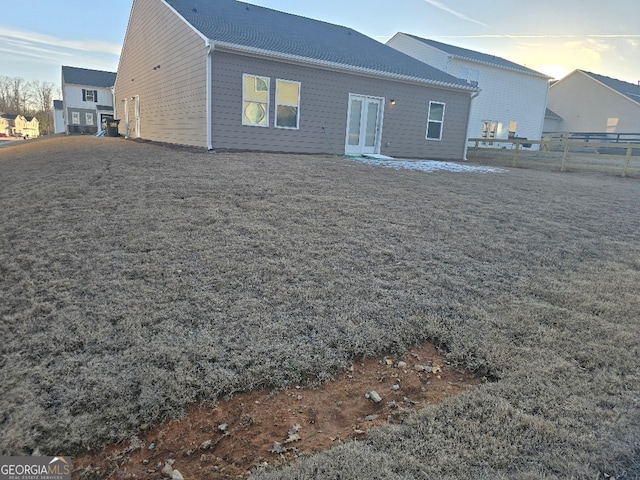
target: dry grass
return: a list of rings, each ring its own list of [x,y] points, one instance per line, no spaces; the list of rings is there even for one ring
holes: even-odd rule
[[[639,181],[595,174],[563,174],[517,169],[501,174],[426,173],[377,168],[334,157],[254,154],[202,154],[115,139],[64,138],[30,142],[0,150],[0,235],[1,343],[0,450],[3,454],[69,454],[132,435],[140,425],[179,415],[190,404],[260,387],[278,387],[311,375],[324,381],[355,357],[402,351],[426,339],[438,342],[452,361],[488,378],[484,386],[442,405],[427,408],[402,425],[382,428],[362,442],[344,444],[280,470],[254,472],[255,479],[309,478],[491,478],[638,478],[640,474],[640,308]]]

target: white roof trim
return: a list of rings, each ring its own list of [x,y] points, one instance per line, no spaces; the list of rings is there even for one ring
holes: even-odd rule
[[[526,70],[513,67],[510,67],[486,61],[483,61],[463,56],[453,54],[449,54],[450,58],[458,59],[475,63],[485,65],[504,70],[511,71],[527,75],[543,78],[550,81],[553,77],[551,77],[542,73],[529,69]]]
[[[582,70],[578,69],[572,73],[579,72],[591,80],[596,82],[611,91],[626,99],[627,100],[640,105],[640,97],[637,101],[627,95],[617,90],[602,82],[596,78],[588,74],[589,73]],[[563,80],[563,79],[556,83],[556,84]],[[565,77],[566,79],[569,75]]]
[[[194,31],[200,38],[204,40],[207,45],[209,44],[210,40],[210,39],[205,36],[189,22],[176,10],[165,0],[161,0],[161,2],[171,10],[174,14]]]
[[[289,54],[224,42],[220,42],[212,40],[217,50],[221,49],[243,53],[251,55],[255,55],[309,65],[317,67],[321,67],[354,73],[380,77],[395,80],[463,91],[474,92],[478,90],[476,87],[427,79],[405,75],[397,74],[361,67],[352,66],[328,61],[314,59],[302,56]]]
[[[543,78],[550,80],[553,78],[540,72],[524,67],[518,68],[514,67],[510,67],[487,61],[480,60],[460,55],[453,54],[441,49],[436,46],[425,43],[410,35],[400,32],[399,32],[387,42],[388,43],[399,35],[401,35],[412,40],[424,46],[427,46],[444,53],[447,55],[448,59],[457,59],[471,62],[473,63],[485,65],[504,70],[511,71],[527,75]]]

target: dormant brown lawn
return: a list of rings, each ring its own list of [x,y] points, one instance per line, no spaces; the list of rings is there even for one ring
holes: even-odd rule
[[[0,451],[4,454],[73,454],[136,435],[141,426],[180,416],[189,406],[256,389],[280,389],[306,378],[328,381],[358,358],[400,354],[428,340],[439,346],[449,362],[483,378],[483,384],[442,404],[425,408],[399,425],[379,427],[363,441],[346,443],[283,468],[254,471],[252,478],[560,479],[635,478],[640,474],[640,245],[639,180],[610,175],[509,169],[502,173],[424,172],[383,168],[336,157],[238,153],[208,154],[116,139],[80,137],[32,141],[0,149],[0,338]]]

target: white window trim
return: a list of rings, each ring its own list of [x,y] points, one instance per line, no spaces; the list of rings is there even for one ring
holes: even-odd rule
[[[252,74],[248,74],[244,73],[242,83],[242,108],[241,113],[242,121],[242,125],[246,126],[250,126],[266,128],[270,127],[270,77],[266,77],[258,75]],[[245,121],[245,116],[244,111],[245,105],[245,82],[247,78],[252,79],[259,78],[264,80],[267,86],[266,119],[266,124],[264,125],[259,124],[255,123],[249,123]],[[246,100],[256,103],[264,103],[262,102],[255,102],[255,100]]]
[[[274,117],[274,124],[275,128],[291,130],[299,130],[300,126],[300,108],[301,86],[301,82],[297,81],[281,79],[276,79],[276,89]],[[298,93],[297,104],[278,103],[278,98],[279,86],[281,82],[287,83],[298,84]],[[287,106],[297,107],[296,127],[286,127],[278,126],[277,118],[278,112],[278,105]]]
[[[429,101],[429,109],[427,119],[427,126],[426,130],[425,135],[426,140],[431,141],[441,141],[443,133],[445,116],[446,108],[446,103],[438,101]],[[442,120],[431,120],[430,116],[431,114],[431,108],[433,104],[442,105],[443,111]],[[437,123],[441,124],[440,133],[439,138],[432,138],[428,136],[429,132],[429,127],[430,123]]]
[[[91,126],[95,125],[94,124],[94,118],[93,113],[91,113],[87,112],[86,114],[85,112],[85,121],[86,125]]]
[[[80,123],[80,112],[76,112],[72,111],[71,114],[71,124],[75,125],[79,125]]]

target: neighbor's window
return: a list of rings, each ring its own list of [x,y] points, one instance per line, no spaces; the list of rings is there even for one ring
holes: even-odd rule
[[[269,95],[269,86],[270,78],[244,74],[243,77],[243,107],[242,124],[246,125],[263,126],[268,127]]]
[[[97,94],[97,90],[94,90],[82,89],[83,95],[83,101],[91,102],[95,102],[94,103],[98,101]]]
[[[85,116],[86,121],[86,125],[93,125],[94,123],[94,118],[92,113],[86,113]]]
[[[479,70],[471,68],[465,67],[460,67],[460,77],[469,83],[474,86],[478,86],[479,80]]]
[[[299,129],[300,82],[282,80],[278,79],[276,82],[276,127],[280,128]]]
[[[80,112],[72,112],[72,124],[80,124]]]
[[[429,105],[429,109],[427,127],[426,138],[429,140],[441,140],[443,128],[445,109],[445,103],[434,102],[432,101]]]

